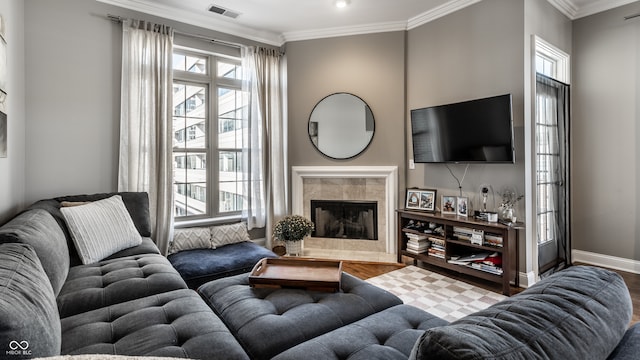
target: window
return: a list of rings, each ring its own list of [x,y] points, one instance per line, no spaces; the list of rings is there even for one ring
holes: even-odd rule
[[[241,69],[239,59],[231,58],[176,49],[173,58],[174,81],[173,102],[174,113],[173,120],[173,150],[174,168],[173,177],[175,206],[174,215],[177,221],[204,218],[239,215],[244,205],[243,183],[245,179],[242,169],[242,156],[245,132],[243,117],[246,97],[241,89],[240,75]]]

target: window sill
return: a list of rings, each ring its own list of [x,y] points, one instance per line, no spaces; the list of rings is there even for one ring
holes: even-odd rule
[[[194,219],[188,220],[176,220],[174,223],[174,228],[186,228],[200,226],[208,226],[226,224],[241,221],[242,219],[241,215],[232,215],[230,216],[225,216],[213,218]]]

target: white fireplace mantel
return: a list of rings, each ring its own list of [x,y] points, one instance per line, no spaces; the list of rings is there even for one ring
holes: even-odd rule
[[[303,197],[303,179],[308,178],[380,178],[385,180],[386,213],[384,215],[386,219],[386,252],[392,254],[396,252],[396,221],[395,210],[397,203],[398,170],[397,166],[292,166],[292,214],[303,215],[304,210]]]

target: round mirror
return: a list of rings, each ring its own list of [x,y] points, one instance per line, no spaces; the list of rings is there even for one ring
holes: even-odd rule
[[[337,93],[328,96],[318,102],[312,111],[310,116],[308,130],[310,138],[315,147],[323,154],[333,159],[347,159],[357,156],[367,148],[373,138],[375,127],[375,123],[371,108],[360,98],[350,93]]]

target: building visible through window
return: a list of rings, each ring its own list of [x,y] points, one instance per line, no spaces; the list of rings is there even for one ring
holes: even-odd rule
[[[236,215],[242,211],[244,204],[244,180],[241,159],[242,152],[245,145],[245,131],[242,119],[245,109],[246,97],[241,89],[239,59],[203,54],[193,51],[175,50],[173,58],[174,79],[173,96],[173,148],[174,170],[173,176],[175,205],[174,214],[177,220],[181,220]]]

